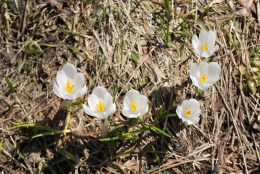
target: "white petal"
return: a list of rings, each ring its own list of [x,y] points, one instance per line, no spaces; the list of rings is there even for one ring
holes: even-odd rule
[[[199,117],[201,112],[199,103],[198,101],[194,99],[189,99],[191,100],[184,100],[180,108],[180,106],[177,107],[176,112],[179,118],[180,118],[189,125],[191,124],[195,124],[199,122]],[[184,110],[188,110],[191,109],[192,111],[192,113],[190,117],[186,117],[184,112],[186,111]]]
[[[198,65],[198,68],[200,72],[200,76],[199,77],[204,74],[208,74],[208,63],[203,61]]]
[[[126,95],[131,101],[136,99],[136,97],[140,95],[140,92],[136,90],[132,89],[130,90],[126,93]]]
[[[92,110],[97,111],[96,104],[97,104],[101,101],[100,100],[96,95],[92,94],[91,93],[88,97],[88,104]]]
[[[78,97],[74,94],[70,94],[64,93],[64,95],[65,99],[72,100],[76,99]]]
[[[200,76],[200,66],[198,64],[194,63],[193,63],[190,68],[190,77],[194,86],[199,87],[197,88],[201,89],[200,84],[200,80],[199,82]]]
[[[188,100],[189,104],[193,107],[191,108],[199,108],[200,106],[199,102],[195,99],[190,99]]]
[[[199,89],[204,90],[208,89],[211,85],[212,87],[212,84],[208,82],[206,82],[203,84],[200,83],[198,87]]]
[[[107,117],[114,114],[116,111],[116,106],[114,102],[111,106],[112,107],[108,109],[110,110],[107,111]]]
[[[181,105],[182,112],[184,109],[184,111],[188,109],[190,109],[190,104],[189,100],[184,100]]]
[[[200,117],[198,116],[194,118],[196,119],[193,120],[193,124],[198,124],[200,119]]]
[[[177,114],[179,118],[182,118],[182,110],[181,106],[178,105],[176,111]]]
[[[201,44],[198,48],[196,53],[200,56],[202,57],[204,56],[202,56],[204,52],[203,51],[201,47]]]
[[[94,88],[92,94],[97,96],[99,98],[103,99],[107,92],[108,92],[107,89],[102,86],[98,86]]]
[[[129,118],[130,112],[129,114],[129,109],[128,109],[124,107],[122,109],[122,113],[124,116]]]
[[[61,90],[60,89],[57,84],[54,84],[53,89],[54,94],[63,99],[66,99],[63,94]]]
[[[194,110],[195,117],[199,117],[201,115],[201,111],[200,107],[195,109]]]
[[[136,118],[144,116],[139,112],[135,114],[131,114],[130,113],[129,118]]]
[[[83,87],[85,84],[85,78],[83,74],[81,73],[76,73],[74,76],[74,77],[71,81],[72,84],[74,84],[74,87],[71,93],[71,95],[77,95]]]
[[[216,35],[214,31],[209,31],[208,34],[207,38],[208,37],[207,39],[208,43],[208,47],[210,51],[213,47],[214,49]]]
[[[76,68],[73,64],[67,63],[63,66],[62,71],[64,71],[66,75],[66,76],[72,79],[73,79],[73,78],[77,72],[77,69]]]
[[[126,117],[131,118],[137,118],[138,116],[138,112],[136,111],[132,111],[130,107],[131,107],[131,105],[129,106],[128,104],[127,106],[123,106],[122,110],[122,114]]]
[[[86,85],[84,85],[82,89],[81,87],[81,90],[77,93],[76,97],[79,98],[83,96],[85,93],[86,95],[87,89]]]
[[[141,106],[139,99],[140,97],[140,92],[136,90],[132,89],[128,91],[125,96],[123,103],[123,109],[122,113],[127,117],[132,118],[136,118],[137,116],[136,114],[138,113]],[[137,110],[135,111],[134,112],[131,108],[132,101],[133,102],[137,105]],[[132,114],[134,115],[131,115]]]
[[[138,105],[137,112],[142,113],[144,113],[148,105],[148,98],[147,97],[143,95],[139,95],[138,97],[138,101],[136,103],[137,107]]]
[[[200,42],[207,42],[208,36],[208,32],[206,30],[202,29],[199,34],[199,38]]]
[[[196,124],[199,120],[199,118],[197,117],[192,118],[192,119],[187,117],[183,115],[181,115],[180,119],[183,119],[181,120],[187,124],[187,125]],[[194,117],[192,115],[189,117]]]
[[[187,125],[189,125],[196,124],[190,120],[184,120],[184,123],[185,121]]]
[[[128,118],[137,118],[143,115],[139,112],[134,111],[136,112],[134,112],[129,108],[130,109],[126,108],[123,107],[122,112],[123,115]]]
[[[140,113],[134,113],[134,114],[128,111],[122,111],[122,114],[128,118],[138,118],[140,115]]]
[[[214,52],[213,53],[219,49],[219,46],[217,44],[214,48]]]
[[[130,98],[127,96],[126,95],[123,102],[123,106],[124,110],[130,110],[131,102],[132,102]]]
[[[83,107],[84,112],[91,116],[101,119],[105,119],[105,117],[100,113],[92,110],[91,108],[84,104]]]
[[[178,118],[183,119],[181,120],[189,125],[193,123],[192,120],[191,120],[187,117],[182,114],[180,114],[182,115]]]
[[[192,84],[200,89],[201,89],[200,83],[199,83],[197,79],[196,81],[192,81]]]
[[[199,54],[199,48],[201,43],[200,42],[197,36],[198,35],[193,35],[192,40],[192,44],[194,49],[197,54]]]
[[[213,47],[208,51],[209,53],[207,54],[212,55],[219,49],[219,46],[217,45]]]
[[[209,65],[208,80],[211,84],[213,84],[217,81],[219,80],[221,71],[221,68],[219,64],[215,62],[211,62]]]
[[[56,75],[56,80],[59,87],[63,90],[65,90],[68,77],[66,75],[64,71],[58,71]]]
[[[88,100],[89,110],[88,112],[94,116],[101,119],[104,119],[111,115],[115,113],[116,109],[116,106],[114,102],[113,104],[113,99],[111,95],[104,87],[100,86],[96,87],[95,87],[91,95],[89,95]],[[101,100],[104,106],[104,112],[98,112],[96,105],[100,102]]]
[[[144,95],[140,95],[139,98],[139,104],[146,107],[148,103],[148,98]]]
[[[105,119],[109,117],[111,115],[116,111],[115,108],[114,106],[114,108],[110,108],[110,109],[103,112],[101,113],[99,112],[97,113],[101,115],[99,116],[101,120],[102,119]]]
[[[97,112],[97,116],[96,117],[100,119],[107,119],[109,115],[107,112],[104,112],[100,113],[102,112]]]
[[[197,115],[195,114],[200,115],[201,109],[200,111],[200,106],[199,102],[195,99],[190,99],[189,101],[191,108],[193,112],[192,114],[194,114]],[[193,116],[189,117],[192,118],[193,118]]]
[[[149,109],[148,102],[148,98],[145,96],[140,94],[140,92],[136,90],[132,89],[126,93],[126,95],[124,99],[122,113],[125,116],[129,118],[135,118],[144,116],[148,111]],[[133,111],[131,108],[131,105],[133,101],[137,107],[137,110]]]
[[[105,111],[112,109],[110,108],[113,107],[113,98],[109,92],[107,92],[103,98],[103,102]]]
[[[197,124],[199,122],[200,118],[200,113],[193,113],[190,117],[190,124]],[[200,109],[199,108],[199,110],[200,110]]]
[[[190,68],[190,77],[192,80],[193,82],[193,80],[196,81],[197,81],[198,78],[199,80],[200,74],[199,68],[197,63],[193,63]]]
[[[200,89],[200,84],[197,79],[192,79],[192,84]]]
[[[140,117],[142,117],[147,114],[147,113],[149,110],[149,106],[147,105],[145,109],[144,107],[144,109],[141,113]]]
[[[202,57],[207,58],[211,56],[212,56],[213,52],[212,54],[212,51],[209,50],[205,52],[202,51],[201,54]]]
[[[192,70],[190,72],[190,77],[192,81],[192,84],[197,87],[199,87],[200,83],[199,82],[199,70],[194,68],[197,68],[194,66]]]

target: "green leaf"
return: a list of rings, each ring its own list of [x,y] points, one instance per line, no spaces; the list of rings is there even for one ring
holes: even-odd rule
[[[13,123],[14,126],[9,129],[25,128],[31,128],[41,130],[48,130],[46,131],[53,130],[47,127],[42,126],[32,123],[27,123],[21,122],[23,123]]]
[[[71,130],[57,130],[50,128],[39,125],[32,123],[14,123],[14,126],[10,129],[25,128],[29,128],[40,131],[41,133],[33,135],[31,138],[33,139],[46,136],[55,135],[64,134],[72,132]]]
[[[73,161],[73,162],[77,163],[78,159],[75,155],[71,153],[64,149],[60,149],[62,150],[57,151],[66,158]]]
[[[25,155],[23,155],[23,154],[18,152],[18,160],[23,159],[24,160],[25,159]]]
[[[15,88],[15,84],[14,86],[13,84],[8,77],[9,76],[5,76],[5,80],[7,84],[9,89],[10,89],[11,92],[14,92]]]
[[[64,125],[64,132],[65,130],[65,133],[68,128],[69,123],[71,115],[71,107],[69,107],[69,109],[67,113],[67,114]]]
[[[169,138],[171,138],[171,135],[159,128],[154,125],[144,125],[145,128],[152,131],[156,132],[165,136]]]
[[[111,141],[115,141],[121,138],[118,136],[114,136],[116,137],[108,137],[100,138],[99,141],[104,142]]]
[[[2,140],[0,140],[0,152],[1,152],[4,145],[4,141]]]
[[[68,130],[52,130],[48,132],[42,132],[44,133],[37,134],[32,137],[32,139],[38,138],[46,136],[50,136],[62,134],[70,133],[72,131]]]
[[[121,139],[125,140],[126,139],[132,139],[138,134],[144,131],[144,129],[139,129],[139,130],[123,133],[122,133],[119,135],[111,137],[107,137],[101,138],[98,140],[102,142],[111,141],[115,141]]]
[[[137,64],[139,63],[140,59],[140,58],[137,54],[133,53],[131,53],[130,58],[130,60]]]
[[[73,102],[69,101],[65,101],[63,102],[61,107],[64,108],[68,108],[74,106],[80,106],[85,103],[85,100],[81,99],[79,99]]]

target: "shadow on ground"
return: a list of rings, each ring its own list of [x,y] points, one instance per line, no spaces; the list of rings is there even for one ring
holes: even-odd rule
[[[35,135],[44,132],[44,130],[41,130],[29,128],[24,128],[20,130],[23,134],[24,139],[18,144],[16,159],[20,162],[24,164],[28,167],[28,171],[35,172],[34,170],[39,170],[38,172],[47,174],[51,173],[55,174],[66,173],[95,173],[98,171],[102,171],[104,167],[111,165],[111,163],[116,154],[116,152],[119,148],[123,146],[123,141],[103,142],[99,141],[99,137],[81,136],[71,133],[64,136],[63,134],[59,135],[46,136],[33,139],[29,138]],[[58,130],[56,129],[63,130],[63,123],[67,115],[67,111],[61,108],[54,117],[53,119],[47,118],[35,124],[42,126]],[[115,130],[107,134],[108,136],[117,134]],[[126,131],[127,127],[123,127],[124,131]]]
[[[152,112],[154,123],[158,128],[170,134],[172,138],[167,137],[154,131],[149,131],[144,133],[138,134],[134,140],[125,139],[107,142],[101,142],[99,137],[80,136],[73,134],[49,136],[27,140],[21,142],[18,149],[19,153],[27,156],[26,160],[18,156],[17,159],[33,169],[38,169],[44,173],[90,173],[103,172],[101,171],[107,172],[104,168],[107,166],[111,166],[120,148],[126,151],[129,149],[138,149],[138,157],[140,162],[139,167],[139,171],[142,172],[146,170],[146,167],[142,165],[144,161],[149,167],[159,166],[163,163],[166,153],[172,151],[176,151],[181,146],[175,141],[177,133],[185,127],[180,121],[178,117],[174,116],[176,108],[176,93],[178,89],[172,87],[170,88],[161,88],[158,90],[153,92],[149,97],[150,101],[153,103]],[[48,127],[62,130],[62,126],[67,114],[67,110],[60,109],[53,119],[47,118],[36,124]],[[120,129],[115,129],[108,133],[108,137],[114,136],[118,134],[118,132],[128,132],[129,128],[129,120],[127,120]],[[24,136],[30,137],[38,133],[39,130],[23,129]],[[162,112],[164,112],[164,116],[160,117]],[[42,161],[43,166],[39,166],[41,162],[38,161]],[[145,145],[141,142],[147,142]],[[38,158],[35,159],[35,154]]]
[[[144,157],[149,168],[159,166],[163,164],[166,153],[172,151],[180,151],[181,144],[176,143],[177,135],[184,127],[181,121],[176,114],[176,95],[179,90],[181,90],[176,87],[162,87],[152,93],[149,97],[150,101],[153,103],[152,110],[153,119],[158,121],[157,126],[162,130],[166,132],[171,135],[171,138],[157,133],[153,135],[154,140],[149,143],[143,148],[142,153],[142,157]]]

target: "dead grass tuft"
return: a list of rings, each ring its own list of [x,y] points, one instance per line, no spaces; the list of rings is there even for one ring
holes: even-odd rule
[[[210,4],[203,1],[167,1],[113,0],[99,1],[89,0],[79,1],[5,0],[0,2],[0,116],[0,172],[6,173],[165,173],[260,173],[260,105],[259,101],[260,95],[260,34],[260,2],[252,0],[246,2],[242,0],[234,1],[213,0]],[[166,117],[158,120],[158,127],[172,135],[172,139],[149,130],[139,133],[133,138],[126,138],[115,141],[101,142],[98,138],[101,133],[102,121],[89,117],[81,111],[81,107],[75,107],[72,113],[69,128],[75,130],[73,134],[49,136],[35,139],[28,138],[40,130],[29,129],[11,130],[14,122],[30,122],[56,129],[61,128],[66,115],[66,110],[61,110],[62,101],[53,94],[52,89],[56,73],[66,61],[77,65],[78,69],[85,74],[89,91],[98,84],[106,86],[115,98],[118,108],[120,108],[124,94],[131,88],[137,89],[149,97],[152,107],[151,112],[144,122],[153,124],[164,110],[174,115],[176,106],[185,99],[193,97],[199,99],[202,106],[201,122],[196,126],[186,126],[176,117]],[[220,62],[222,69],[221,78],[216,85],[205,92],[203,96],[199,95],[189,79],[188,70],[191,63],[199,61],[192,49],[191,42],[192,35],[199,32],[201,28],[217,30],[217,43],[220,48],[210,60]],[[109,119],[112,131],[128,131],[128,124],[120,130],[115,126],[128,121],[118,112]],[[133,127],[131,131],[138,130],[138,127]]]

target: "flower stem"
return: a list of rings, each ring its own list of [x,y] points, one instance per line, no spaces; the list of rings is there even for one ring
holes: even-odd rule
[[[66,131],[68,128],[69,123],[71,115],[71,107],[69,107],[67,114],[67,116],[65,122],[64,131],[64,135],[66,135]]]
[[[198,95],[202,97],[204,96],[204,91],[200,89],[198,89]]]
[[[109,131],[109,126],[108,119],[106,119],[105,118],[104,123],[102,127],[102,129],[101,136],[103,137],[107,135]]]
[[[134,126],[140,123],[143,123],[143,120],[139,118],[132,118],[130,119],[129,120],[129,124],[130,126]]]

